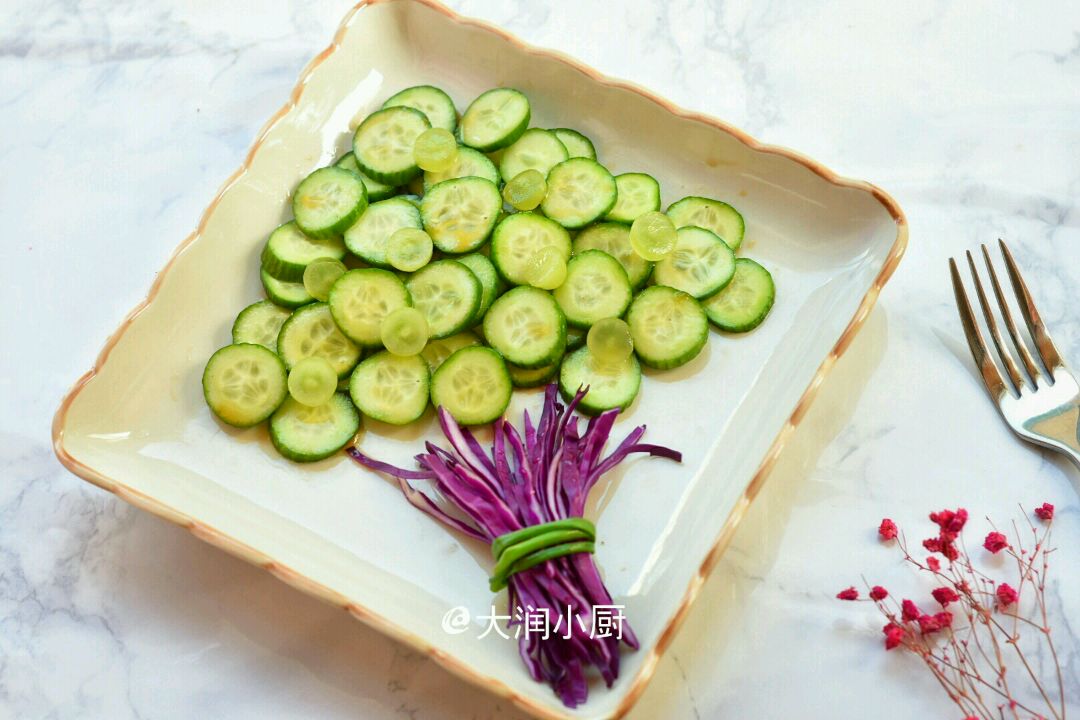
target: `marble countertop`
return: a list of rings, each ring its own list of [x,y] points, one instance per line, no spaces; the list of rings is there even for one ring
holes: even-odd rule
[[[921,528],[928,510],[964,505],[979,529],[1046,500],[1058,506],[1056,574],[1049,590],[1072,709],[1080,712],[1080,470],[1015,440],[993,412],[965,351],[947,277],[946,258],[1000,237],[1009,239],[1065,356],[1080,359],[1080,7],[1075,3],[911,3],[635,0],[619,11],[602,2],[542,3],[453,0],[454,9],[496,23],[530,42],[564,51],[607,73],[639,82],[683,106],[721,117],[769,143],[791,146],[843,173],[877,182],[900,202],[911,222],[910,250],[860,335],[838,364],[704,590],[632,718],[743,718],[954,717],[953,707],[914,659],[880,650],[880,622],[870,607],[839,604],[834,593],[865,575],[898,588],[919,588],[896,558],[875,543],[873,529],[882,515]],[[136,301],[290,89],[307,60],[324,47],[350,2],[67,2],[0,3],[0,214],[7,229],[0,244],[0,284],[7,300],[0,331],[0,718],[477,718],[515,718],[519,713],[351,619],[70,475],[53,458],[48,427],[62,393],[90,364],[104,338]]]

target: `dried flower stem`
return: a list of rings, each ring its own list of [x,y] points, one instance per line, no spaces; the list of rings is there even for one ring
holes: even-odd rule
[[[964,509],[931,513],[930,518],[939,528],[938,535],[922,542],[930,554],[924,561],[912,556],[904,534],[891,519],[882,520],[878,533],[884,541],[895,540],[905,562],[932,577],[939,586],[932,592],[933,600],[943,612],[925,613],[910,599],[900,603],[883,588],[865,582],[870,598],[888,622],[884,629],[886,650],[901,646],[919,656],[947,695],[967,718],[1020,720],[1021,713],[1039,719],[1066,720],[1065,688],[1060,661],[1052,638],[1046,594],[1054,506],[1045,503],[1034,512],[1042,522],[1039,527],[1025,515],[1033,547],[1026,550],[1020,526],[1012,522],[1013,541],[994,527],[982,545],[988,552],[1009,557],[1015,567],[1015,586],[999,581],[974,565],[961,533],[969,517]],[[1021,644],[1025,630],[1038,633],[1039,643],[1045,641],[1048,656],[1053,661],[1057,692],[1049,692]],[[1018,676],[1026,690],[1021,697],[1041,697],[1046,707],[1039,711],[1019,698],[1010,683],[1008,658],[1015,657],[1025,672]],[[859,600],[859,593],[852,586],[836,596],[843,600]],[[1023,597],[1031,597],[1034,617],[1022,610]],[[955,603],[955,614],[947,608]],[[953,623],[962,617],[966,624]]]

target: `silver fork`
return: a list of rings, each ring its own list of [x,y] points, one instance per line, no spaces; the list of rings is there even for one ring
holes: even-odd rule
[[[1012,255],[1004,241],[999,240],[1002,256],[1020,309],[1041,363],[1036,362],[1018,331],[986,246],[981,247],[986,269],[1000,313],[1012,342],[1010,350],[1003,340],[982,283],[971,251],[966,253],[977,296],[997,354],[997,362],[988,350],[963,284],[955,259],[949,261],[956,302],[970,349],[983,381],[1006,423],[1021,438],[1062,453],[1080,467],[1080,385],[1059,354],[1044,324]],[[1004,367],[1008,377],[1002,376],[997,363]],[[1022,367],[1017,364],[1015,355],[1019,356]]]

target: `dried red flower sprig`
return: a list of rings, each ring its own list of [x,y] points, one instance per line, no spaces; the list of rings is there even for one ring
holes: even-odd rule
[[[970,516],[964,508],[930,513],[929,518],[937,527],[937,533],[921,543],[932,554],[921,562],[910,554],[905,537],[893,520],[886,518],[879,523],[878,534],[882,541],[895,540],[907,564],[932,576],[937,586],[929,593],[942,610],[936,613],[924,612],[913,600],[905,598],[897,602],[882,585],[868,586],[868,601],[873,602],[888,622],[882,628],[886,651],[902,647],[918,655],[967,720],[1032,717],[1065,720],[1065,691],[1060,664],[1049,626],[1046,595],[1049,556],[1053,551],[1048,546],[1055,507],[1046,502],[1034,510],[1039,526],[1025,516],[1034,547],[1027,549],[1017,523],[1013,523],[1014,541],[995,529],[986,536],[982,547],[993,555],[1003,554],[1015,563],[1015,585],[998,581],[974,566],[961,537]],[[1040,677],[1029,658],[1021,637],[1024,631],[1037,633],[1038,642],[1044,643],[1053,662],[1054,683]],[[860,593],[853,585],[837,594],[837,599],[860,601]],[[1027,698],[1040,698],[1044,706],[1037,710],[1029,706],[1040,703]],[[1010,669],[1010,661],[1020,667]]]

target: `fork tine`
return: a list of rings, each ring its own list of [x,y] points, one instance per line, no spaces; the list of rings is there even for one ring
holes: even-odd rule
[[[1001,398],[1007,391],[1003,380],[996,366],[988,353],[961,279],[955,260],[950,258],[949,262],[951,275],[957,307],[971,353],[985,385],[995,401]]]
[[[1064,364],[1045,326],[1009,249],[1003,240],[999,239],[999,243],[1006,265],[1011,282],[1027,326],[1034,339],[1036,348],[1052,380],[1053,371]]]
[[[971,252],[967,251],[966,256],[975,286],[977,295],[985,320],[998,355],[1008,374],[1014,389],[1019,394],[1026,384],[1012,355],[1005,347],[994,316],[986,295]],[[1007,308],[1002,308],[1003,312],[1007,312]]]
[[[987,246],[984,243],[981,247],[985,265],[988,271],[1001,314],[1013,343],[1021,357],[1022,361],[1035,388],[1038,387],[1041,371],[1035,363],[1025,343],[1020,337],[1000,284],[994,265],[991,260]]]

